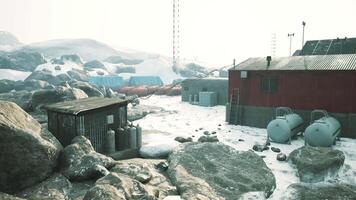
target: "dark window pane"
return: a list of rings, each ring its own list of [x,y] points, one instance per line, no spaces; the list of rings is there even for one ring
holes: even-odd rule
[[[207,88],[202,88],[203,93],[204,92],[207,91]]]

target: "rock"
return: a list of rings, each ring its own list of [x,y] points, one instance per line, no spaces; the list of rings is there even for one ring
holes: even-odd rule
[[[282,151],[280,149],[275,147],[271,147],[271,149],[273,152],[280,153]]]
[[[93,61],[86,62],[83,66],[87,68],[97,68],[106,69],[104,64],[97,60],[91,60]]]
[[[270,148],[264,145],[256,144],[252,147],[253,150],[258,152],[262,152],[269,149]]]
[[[59,142],[48,131],[43,129],[40,124],[33,119],[30,115],[25,112],[18,106],[15,103],[0,101],[0,185],[0,191],[11,194],[42,181],[52,174],[52,173],[57,166],[57,159],[62,148]]]
[[[134,67],[126,66],[117,66],[116,72],[117,74],[124,73],[136,73],[136,69]]]
[[[345,159],[344,152],[330,148],[324,147],[316,147],[304,146],[298,149],[297,149],[290,153],[289,157],[292,163],[296,165],[301,182],[319,182],[325,180],[326,177],[331,176],[335,176],[340,168],[343,164]]]
[[[177,145],[167,144],[158,144],[156,145],[146,145],[141,147],[139,151],[141,157],[151,159],[162,159],[167,158],[176,146]]]
[[[117,64],[121,63],[127,65],[135,65],[139,64],[143,62],[143,60],[135,59],[127,59],[123,58],[120,56],[111,56],[107,58],[103,61],[108,62],[113,64]]]
[[[107,88],[105,92],[105,97],[110,98],[112,98],[119,97],[120,99],[124,99],[125,97],[125,95],[120,97],[119,94],[118,93],[113,91],[112,89],[108,88]]]
[[[243,139],[238,139],[238,141],[242,142],[246,140]]]
[[[19,106],[24,110],[26,111],[30,111],[32,107],[31,106],[31,101],[33,93],[34,92],[22,91],[18,91],[20,92],[16,92],[6,93],[0,94],[0,100],[4,101],[8,101],[16,103]]]
[[[203,135],[205,136],[201,136],[198,140],[198,142],[204,143],[205,142],[219,142],[219,141],[216,135],[212,136],[208,135],[209,136]]]
[[[169,163],[168,174],[172,182],[177,188],[183,199],[220,199],[233,200],[237,199],[243,194],[247,192],[258,191],[263,191],[266,197],[272,194],[276,186],[275,178],[271,170],[267,167],[265,163],[258,155],[251,151],[238,151],[228,146],[221,143],[187,143],[174,150],[168,160]]]
[[[149,114],[154,113],[156,113],[163,110],[163,108],[155,106],[141,105],[137,105],[128,108],[128,119],[129,121],[133,121],[138,120],[143,118]]]
[[[78,54],[70,54],[66,55],[63,55],[60,57],[60,61],[65,62],[65,61],[69,61],[80,65],[84,63],[83,62],[81,58]]]
[[[84,197],[87,192],[93,187],[94,187],[96,180],[86,180],[82,181],[77,181],[71,182],[72,186],[72,188],[69,194],[69,196],[68,200],[83,200]]]
[[[276,155],[278,156],[275,158],[279,161],[284,161],[288,158],[287,157],[284,153],[280,153]]]
[[[32,199],[51,200],[59,200],[68,199],[68,195],[70,192],[72,185],[67,178],[60,174],[54,174],[53,176],[44,181],[39,184],[26,189],[17,194],[17,196],[27,199]]]
[[[186,138],[178,136],[178,138],[177,136],[174,140],[181,143],[192,142],[193,141],[191,137],[188,137]]]
[[[209,131],[204,131],[203,134],[207,136],[211,135],[210,134]]]
[[[14,89],[15,89],[15,81],[4,79],[2,80],[0,80],[0,93],[7,93]]]
[[[270,146],[271,145],[269,141],[266,141],[265,146]]]
[[[328,199],[343,200],[347,200],[356,199],[356,186],[352,185],[344,184],[332,184],[323,182],[325,183],[308,184],[302,183],[298,183],[290,185],[284,193],[281,198],[281,200],[305,200]]]
[[[120,200],[120,199],[124,200],[128,199],[137,200],[153,200],[156,198],[149,194],[144,185],[137,181],[128,177],[128,176],[121,174],[114,173],[110,173],[110,174],[98,180],[97,181],[94,187],[89,190],[85,195],[84,200],[92,200],[96,199],[101,200],[101,199],[110,200]]]
[[[131,159],[129,160],[118,161],[117,165],[111,169],[111,171],[119,174],[123,174],[142,183],[145,187],[149,194],[156,197],[158,199],[163,199],[167,196],[172,195],[176,195],[177,193],[176,187],[172,185],[170,181],[164,172],[159,168],[157,166],[165,167],[167,163],[166,161],[154,159],[155,160],[145,159]]]
[[[27,81],[17,81],[15,84],[15,90],[18,91],[24,90],[31,91],[42,89],[49,89],[54,86],[45,81],[39,80],[29,80]]]
[[[104,96],[98,89],[86,82],[78,81],[71,83],[70,86],[76,88],[77,88],[83,91],[90,97],[104,97]]]
[[[25,51],[21,50],[15,50],[17,51],[7,52],[3,54],[0,54],[0,69],[11,69],[21,71],[29,71],[31,72],[35,70],[37,66],[46,63],[46,61],[42,55],[36,52]]]
[[[214,135],[218,132],[214,131],[210,134]]]
[[[155,165],[155,167],[159,172],[163,172],[167,170],[169,165],[168,164],[166,161],[163,161]]]
[[[96,71],[97,75],[102,76],[106,75],[105,74],[103,71]]]
[[[64,176],[65,176],[70,180],[83,180],[101,177],[107,175],[110,168],[114,166],[115,163],[113,159],[104,155],[97,153],[92,146],[91,142],[83,136],[78,136],[72,139],[72,144],[64,148],[62,155],[62,163],[61,170]]]
[[[60,71],[61,70],[61,66],[57,65],[56,67],[55,65],[55,70]]]
[[[66,82],[70,82],[69,81],[73,80],[68,74],[64,73],[60,74],[55,77],[59,80],[60,83]]]
[[[66,101],[88,98],[87,94],[83,91],[79,89],[73,88],[69,88],[60,86],[55,89],[38,90],[33,93],[31,101],[32,110],[37,111],[41,111],[41,109],[44,105],[56,103]]]
[[[266,200],[266,198],[264,192],[247,192],[249,193],[245,193],[237,200]]]
[[[25,200],[25,199],[17,197],[4,193],[0,192],[0,199],[3,200]]]
[[[53,75],[52,74],[51,72],[39,71],[33,71],[25,80],[25,81],[36,80],[40,80],[48,82],[49,84],[56,85],[60,84],[62,81],[57,77]]]
[[[89,78],[89,77],[88,73],[82,70],[75,69],[71,69],[73,70],[67,72],[67,73],[71,78],[75,80],[80,81],[88,82]]]

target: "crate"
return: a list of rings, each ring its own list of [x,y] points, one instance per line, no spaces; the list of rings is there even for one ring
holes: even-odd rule
[[[199,105],[202,106],[209,107],[216,106],[217,104],[217,93],[215,92],[199,92]]]

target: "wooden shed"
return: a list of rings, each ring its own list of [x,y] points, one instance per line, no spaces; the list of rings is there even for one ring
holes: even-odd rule
[[[127,107],[128,101],[116,98],[103,98],[95,97],[93,98],[89,98],[72,101],[67,101],[46,106],[48,117],[48,130],[60,141],[63,146],[69,145],[74,137],[81,135],[83,135],[89,139],[97,152],[103,152],[104,137],[109,129],[116,131],[120,128],[127,126]]]

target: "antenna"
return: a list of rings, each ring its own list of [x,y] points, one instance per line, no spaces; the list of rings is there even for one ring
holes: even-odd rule
[[[292,36],[293,38],[295,34],[293,33],[289,34],[288,32],[288,36],[290,39],[290,43],[289,56],[291,56],[292,42]]]
[[[180,9],[179,0],[173,0],[173,65],[172,67],[174,72],[178,73],[178,68],[180,64],[180,29],[180,19],[179,21]]]
[[[276,56],[276,52],[277,44],[276,45],[277,41],[277,38],[276,33],[272,33],[271,38],[271,56],[274,57]]]

